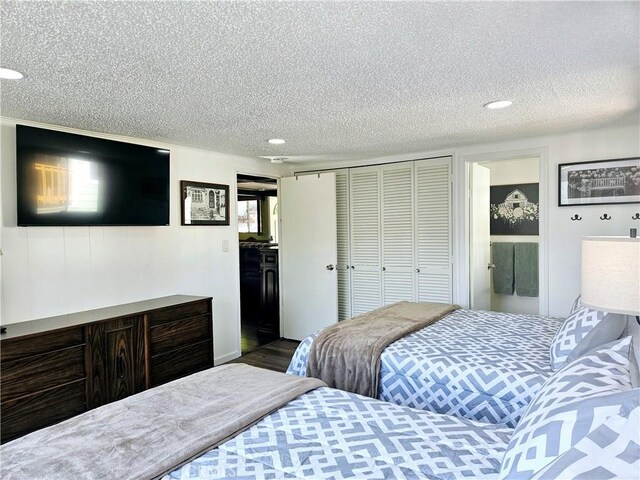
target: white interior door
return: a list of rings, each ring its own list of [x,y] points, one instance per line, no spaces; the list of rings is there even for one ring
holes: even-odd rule
[[[476,163],[471,163],[470,224],[471,239],[470,264],[471,309],[491,310],[491,288],[490,279],[491,271],[488,267],[490,261],[490,169]]]
[[[334,172],[282,178],[280,184],[280,220],[281,224],[280,257],[281,294],[283,318],[283,336],[288,339],[301,340],[314,332],[337,322],[337,271],[335,267],[337,262],[336,199],[336,181]]]

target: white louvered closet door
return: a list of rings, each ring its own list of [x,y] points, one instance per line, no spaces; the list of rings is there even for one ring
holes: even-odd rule
[[[451,185],[451,161],[450,157],[439,159],[430,159],[415,162],[415,207],[416,231],[417,301],[424,301],[452,303],[452,266],[451,207],[452,198]]]
[[[378,167],[352,169],[349,174],[350,192],[350,230],[351,272],[351,315],[353,316],[370,311],[381,306],[380,225],[380,176]]]
[[[415,297],[414,278],[414,214],[413,201],[414,197],[413,188],[413,162],[383,166],[381,170],[382,199],[381,206],[381,218],[383,302],[384,305],[400,301],[413,301]]]
[[[351,317],[350,278],[349,226],[349,170],[338,170],[336,173],[336,198],[337,220],[337,262],[336,266],[337,270],[338,294],[338,320],[341,321]]]

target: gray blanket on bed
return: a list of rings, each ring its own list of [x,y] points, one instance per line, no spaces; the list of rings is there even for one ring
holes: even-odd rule
[[[455,305],[436,303],[423,303],[399,302],[375,310],[331,326],[322,331],[314,340],[310,348],[307,364],[307,376],[322,379],[328,386],[375,398],[377,397],[380,366],[380,355],[389,344],[413,332],[431,324],[459,307]]]
[[[107,479],[150,479],[159,477],[249,427],[266,415],[304,393],[325,384],[318,380],[291,376],[237,363],[209,369],[90,411],[61,423],[38,431],[0,446],[0,477],[4,479],[36,480]]]

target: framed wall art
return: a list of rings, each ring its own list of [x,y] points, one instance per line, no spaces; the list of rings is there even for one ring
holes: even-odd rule
[[[560,164],[558,175],[559,180],[558,205],[562,206],[640,203],[640,157],[617,159],[565,164]]]
[[[529,184],[499,185],[490,187],[490,235],[539,235],[539,183],[533,183]]]
[[[228,196],[229,197],[229,185],[214,184],[188,181],[181,181],[181,225],[223,225],[227,226],[230,224]]]

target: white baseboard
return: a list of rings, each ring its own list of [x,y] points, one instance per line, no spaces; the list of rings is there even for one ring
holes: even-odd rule
[[[238,350],[229,354],[219,357],[214,358],[214,365],[217,366],[219,365],[235,359],[241,356],[241,354]]]

